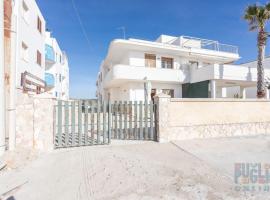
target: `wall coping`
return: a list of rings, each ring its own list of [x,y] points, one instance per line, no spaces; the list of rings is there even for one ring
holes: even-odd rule
[[[270,99],[244,99],[228,98],[218,98],[214,99],[210,98],[170,98],[170,101],[173,102],[269,102],[270,104]]]

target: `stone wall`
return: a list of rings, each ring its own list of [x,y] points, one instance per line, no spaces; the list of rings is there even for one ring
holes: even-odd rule
[[[160,142],[164,142],[174,140],[180,140],[200,138],[225,137],[256,135],[270,134],[270,101],[264,100],[250,100],[228,99],[172,99],[168,96],[163,94],[158,96],[155,100],[157,103],[157,125],[158,139]]]
[[[41,151],[49,151],[53,149],[53,117],[54,113],[53,112],[53,108],[55,104],[55,100],[50,98],[33,97],[26,94],[20,94],[18,100],[16,111],[16,146],[18,147],[29,148]]]

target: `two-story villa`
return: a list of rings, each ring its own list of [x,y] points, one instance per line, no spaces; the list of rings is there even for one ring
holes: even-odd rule
[[[155,41],[150,41],[134,39],[123,40],[119,39],[112,41],[109,47],[108,53],[101,65],[97,80],[97,97],[101,100],[109,100],[113,101],[118,100],[127,101],[151,99],[157,93],[165,93],[170,95],[175,98],[215,98],[252,97],[256,95],[249,94],[248,89],[256,86],[257,73],[255,68],[232,64],[239,59],[238,47],[230,45],[222,44],[217,41],[208,40],[184,36],[176,37],[162,35]]]

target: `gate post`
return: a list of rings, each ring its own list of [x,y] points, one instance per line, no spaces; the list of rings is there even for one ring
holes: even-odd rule
[[[167,132],[168,131],[169,115],[168,109],[171,98],[170,96],[162,93],[160,93],[154,97],[154,101],[156,106],[155,112],[156,128],[157,141],[161,143],[168,142],[169,140]]]

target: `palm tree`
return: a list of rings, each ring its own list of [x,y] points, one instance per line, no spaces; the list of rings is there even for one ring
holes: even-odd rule
[[[249,22],[249,30],[252,31],[258,31],[257,42],[258,51],[257,72],[257,97],[260,98],[266,97],[265,96],[264,71],[263,62],[265,55],[265,49],[267,38],[269,34],[266,31],[265,26],[267,22],[270,18],[270,3],[268,3],[264,6],[258,5],[256,4],[248,6],[245,11],[244,18],[246,20]]]

